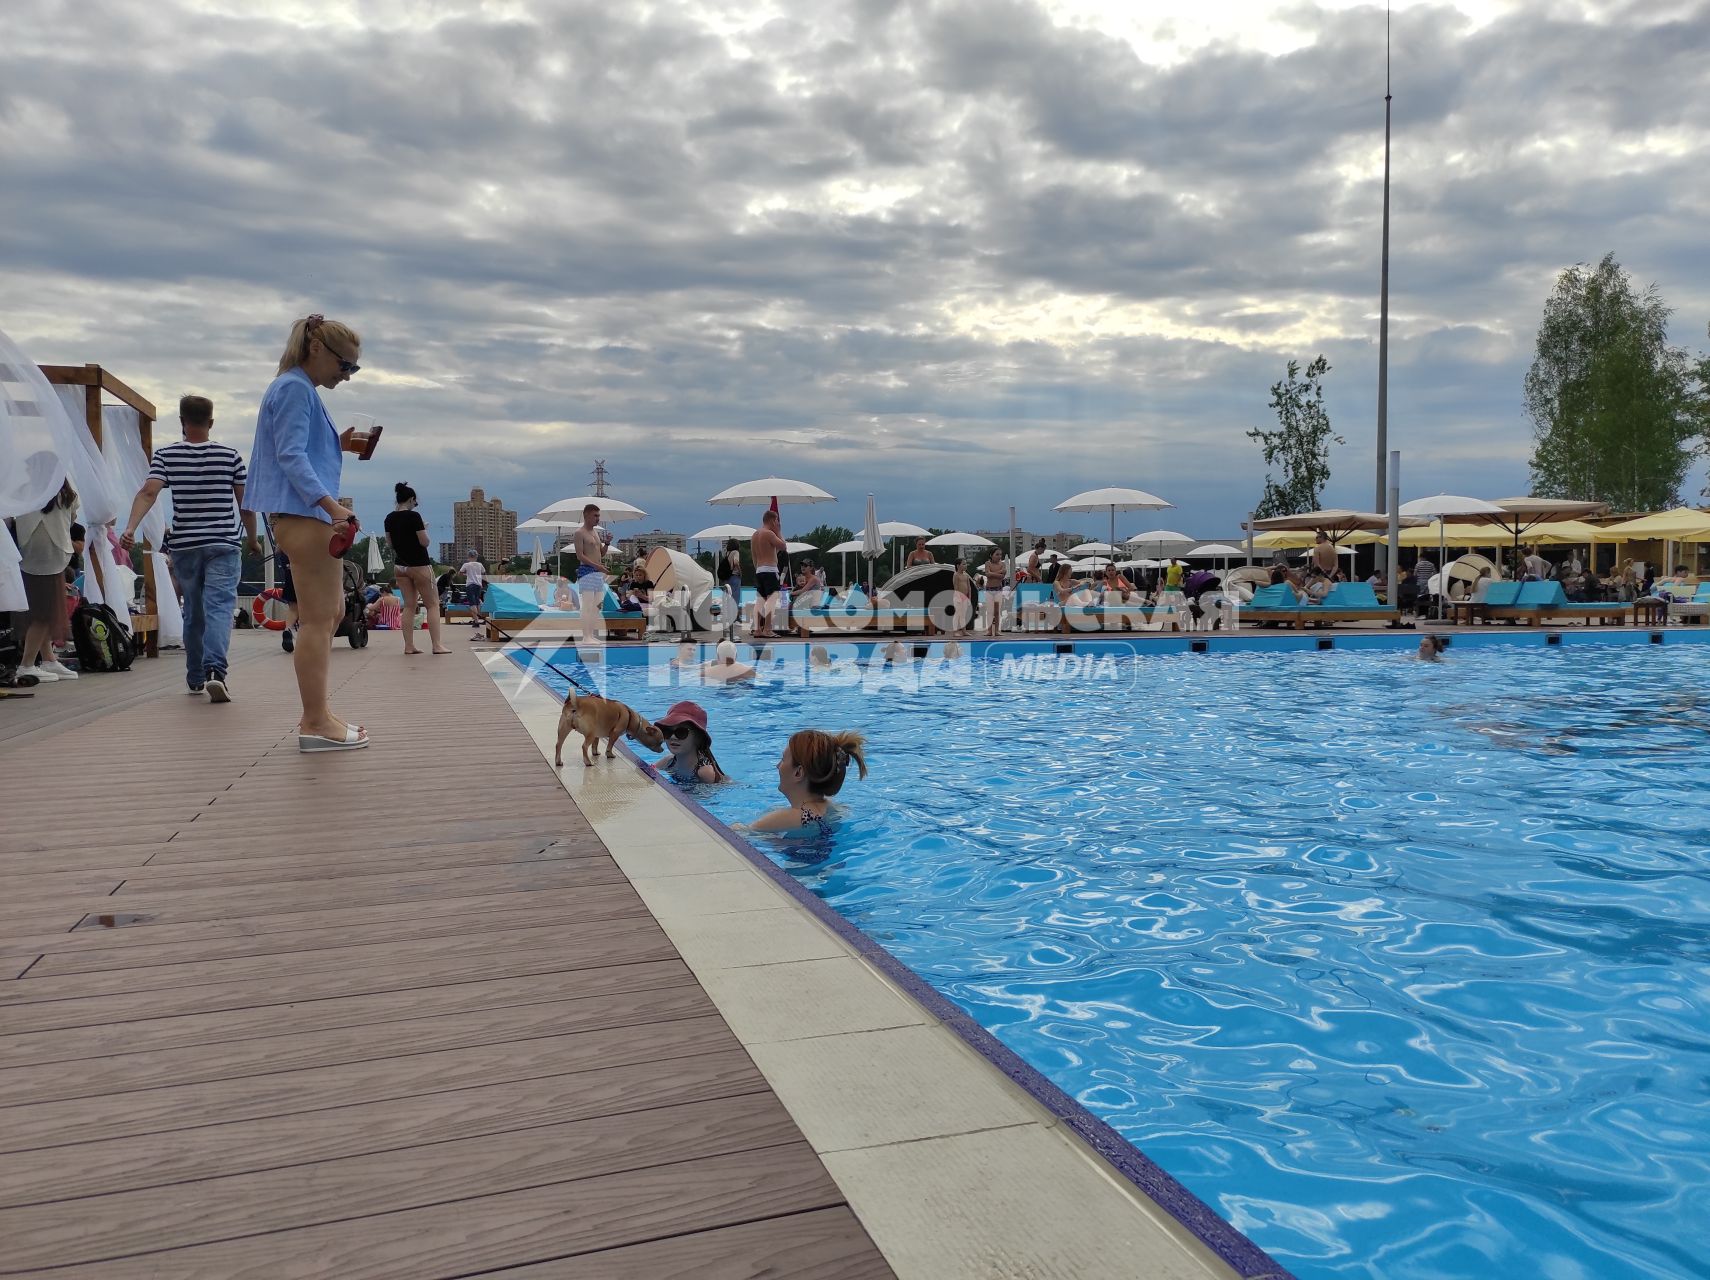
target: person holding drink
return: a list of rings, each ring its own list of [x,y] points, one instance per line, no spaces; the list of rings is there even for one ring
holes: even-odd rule
[[[317,389],[335,389],[359,370],[360,338],[352,328],[315,313],[294,323],[275,377],[262,398],[242,506],[267,518],[276,546],[290,558],[297,596],[298,630],[293,657],[302,708],[298,729],[298,748],[304,752],[360,749],[370,745],[365,730],[335,715],[328,704],[328,676],[332,639],[343,612],[342,555],[355,539],[358,521],[338,500],[344,451],[368,457],[378,431],[336,430]]]

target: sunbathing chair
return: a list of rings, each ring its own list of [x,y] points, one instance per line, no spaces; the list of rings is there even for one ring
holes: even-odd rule
[[[1589,626],[1592,621],[1612,618],[1619,622],[1630,622],[1633,616],[1632,602],[1610,602],[1577,604],[1567,601],[1564,589],[1560,581],[1527,581],[1516,584],[1494,584],[1486,599],[1486,615],[1491,621],[1526,622],[1537,626],[1547,619],[1583,619]],[[1514,585],[1517,589],[1513,603],[1497,604],[1492,602],[1496,586]]]
[[[1250,621],[1269,626],[1291,623],[1303,605],[1288,582],[1282,582],[1256,590],[1251,601],[1241,607],[1239,616],[1242,621]]]
[[[1295,625],[1327,625],[1345,621],[1368,622],[1391,622],[1399,620],[1399,608],[1380,603],[1372,586],[1364,582],[1339,582],[1333,584],[1329,592],[1316,604],[1302,603]]]
[[[1702,622],[1710,618],[1710,579],[1697,584],[1695,591],[1689,599],[1682,600],[1677,598],[1669,604],[1668,613],[1671,619],[1690,619]]]
[[[506,583],[491,583],[488,588],[483,610],[490,622],[488,634],[490,640],[503,640],[507,634],[527,628],[532,634],[543,631],[562,632],[573,638],[580,635],[580,615],[578,610],[539,605],[535,600],[532,587]],[[603,627],[608,636],[643,639],[646,631],[646,613],[620,611],[616,596],[608,585],[602,611]]]

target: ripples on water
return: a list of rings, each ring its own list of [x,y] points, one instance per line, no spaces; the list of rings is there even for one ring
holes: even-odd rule
[[[1394,653],[1134,659],[1121,686],[992,679],[979,663],[967,688],[702,690],[724,768],[745,782],[700,796],[723,819],[746,820],[776,803],[772,769],[786,733],[807,725],[867,732],[874,777],[845,788],[854,815],[829,844],[773,850],[806,884],[1303,1277],[1544,1277],[1571,1280],[1705,1276],[1710,1206],[1710,695],[1710,648],[1577,647],[1458,650],[1436,667]],[[655,715],[684,691],[648,688],[642,670],[615,670],[616,695]]]

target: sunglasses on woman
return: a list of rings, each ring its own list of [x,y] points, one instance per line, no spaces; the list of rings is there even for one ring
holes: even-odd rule
[[[322,344],[328,352],[334,356],[338,363],[340,371],[345,376],[352,376],[360,370],[360,364],[343,358],[338,351],[333,348],[322,339]]]
[[[664,728],[664,733],[667,738],[687,738],[693,733],[693,726],[687,722],[680,722]]]

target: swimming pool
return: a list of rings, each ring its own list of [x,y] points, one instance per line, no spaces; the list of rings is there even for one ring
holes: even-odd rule
[[[772,769],[786,733],[806,725],[866,731],[874,776],[845,790],[853,813],[829,843],[765,847],[771,857],[1302,1277],[1684,1277],[1710,1274],[1699,1240],[1710,1206],[1710,798],[1709,646],[1458,646],[1436,667],[1390,652],[1113,658],[1109,670],[1066,680],[977,658],[922,684],[908,676],[755,690],[652,688],[648,668],[613,666],[612,693],[651,715],[686,695],[707,706],[721,763],[744,782],[697,796],[722,819],[748,819],[776,803]]]

